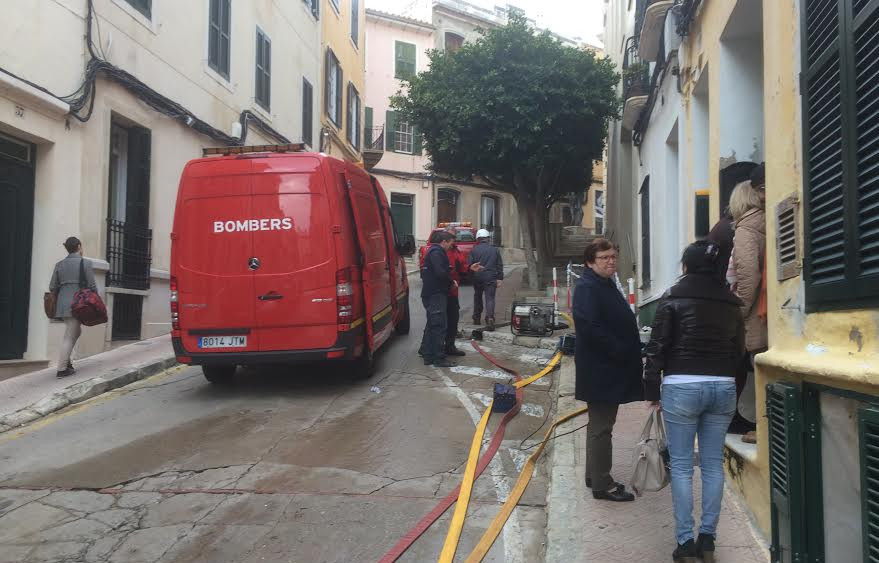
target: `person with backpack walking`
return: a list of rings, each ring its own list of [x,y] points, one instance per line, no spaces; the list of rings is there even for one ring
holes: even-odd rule
[[[496,290],[502,285],[504,277],[504,268],[500,250],[489,243],[491,235],[487,229],[479,229],[476,235],[477,243],[470,252],[468,264],[473,272],[474,299],[473,318],[474,325],[480,325],[484,310],[487,330],[491,331],[495,330],[495,302]]]
[[[660,397],[667,432],[671,471],[670,477],[675,521],[676,547],[672,557],[676,562],[695,563],[698,557],[709,563],[714,561],[715,543],[724,487],[723,451],[726,432],[736,410],[736,370],[744,350],[745,328],[740,299],[733,294],[717,274],[721,248],[710,241],[702,240],[689,245],[684,251],[681,262],[683,275],[664,295],[657,309],[652,327],[651,339],[646,348],[645,385],[646,398],[658,406]],[[702,489],[702,511],[698,537],[694,535],[693,502],[694,443],[698,435]]]
[[[65,327],[65,331],[60,350],[56,376],[60,378],[72,375],[75,371],[70,358],[74,347],[81,334],[81,323],[72,314],[71,307],[75,294],[84,287],[96,292],[97,288],[92,262],[82,257],[82,243],[77,237],[70,236],[63,244],[68,253],[67,257],[56,263],[50,282],[49,291],[55,295],[56,301],[55,318],[63,320]]]

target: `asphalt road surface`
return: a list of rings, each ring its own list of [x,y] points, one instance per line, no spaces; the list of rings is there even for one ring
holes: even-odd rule
[[[416,353],[425,319],[418,297],[420,282],[412,276],[412,334],[395,337],[377,358],[377,374],[368,380],[355,380],[346,369],[321,365],[240,370],[233,385],[223,388],[208,384],[198,368],[176,368],[43,419],[20,433],[0,434],[0,562],[316,562],[373,563],[459,482],[475,425],[491,395],[492,384],[508,378],[472,350],[452,369],[425,367]],[[519,442],[540,427],[551,413],[549,377],[525,390],[525,408],[511,423],[501,450],[475,487],[457,559],[464,560],[498,510],[529,452],[519,450]],[[485,561],[532,562],[543,560],[545,529],[546,472],[541,468]],[[438,559],[452,508],[399,560],[424,562]],[[535,373],[550,353],[488,344],[489,351],[525,375]],[[470,317],[472,289],[462,289],[462,320]],[[486,439],[501,418],[494,415]]]

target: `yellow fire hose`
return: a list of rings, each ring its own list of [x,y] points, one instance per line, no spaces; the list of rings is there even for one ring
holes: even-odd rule
[[[467,559],[465,563],[477,563],[481,562],[492,546],[524,492],[531,480],[536,463],[556,427],[571,419],[586,413],[588,408],[584,407],[558,418],[547,431],[543,440],[537,449],[527,460],[520,475],[507,500],[478,543],[476,547]]]
[[[438,563],[452,563],[455,555],[466,516],[473,484],[475,471],[485,429],[491,413],[493,400],[487,407],[475,431],[461,485],[461,489],[443,548]],[[582,408],[559,419],[551,426],[539,448],[528,460],[509,498],[471,556],[467,561],[481,561],[493,543],[529,483],[535,462],[544,448],[552,431],[560,424],[587,411]],[[563,353],[557,352],[544,369],[533,376],[515,383],[515,388],[522,388],[540,379],[553,371],[561,359]],[[481,550],[483,543],[487,544],[478,559],[474,559]]]

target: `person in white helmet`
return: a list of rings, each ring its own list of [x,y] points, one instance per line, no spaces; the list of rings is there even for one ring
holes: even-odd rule
[[[485,315],[486,328],[491,331],[495,329],[495,299],[496,289],[501,286],[504,276],[503,263],[499,249],[489,243],[491,235],[487,229],[479,229],[476,236],[478,242],[469,255],[469,262],[470,268],[474,273],[474,299],[473,320],[475,325],[480,325],[483,311]],[[485,302],[483,306],[483,294]]]

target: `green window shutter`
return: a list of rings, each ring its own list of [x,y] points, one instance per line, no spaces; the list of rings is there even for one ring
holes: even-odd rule
[[[370,107],[366,107],[364,110],[364,147],[371,147],[373,140],[373,109]]]
[[[788,383],[780,382],[766,385],[766,414],[768,421],[768,447],[769,453],[771,518],[772,526],[772,561],[806,561],[804,515],[804,444],[803,405],[800,388]]]
[[[854,0],[854,71],[855,79],[853,97],[855,102],[850,109],[855,112],[857,147],[854,155],[858,184],[854,205],[857,209],[857,214],[854,218],[858,250],[856,274],[860,283],[872,289],[871,297],[879,295],[879,170],[876,166],[879,149],[879,137],[875,132],[879,124],[879,105],[876,98],[879,70],[876,53],[879,48],[879,5],[863,0]]]
[[[863,546],[863,562],[874,562],[879,561],[879,409],[873,408],[864,408],[859,411],[860,460],[861,482]]]
[[[422,155],[423,150],[422,149],[423,141],[421,132],[418,127],[413,126],[413,154],[418,156]]]
[[[385,130],[384,132],[385,136],[386,151],[390,152],[395,152],[394,147],[394,133],[396,129],[396,112],[391,111],[387,111],[386,113]]]
[[[874,131],[879,125],[879,106],[876,102],[876,85],[879,75],[875,52],[879,47],[879,4],[865,0],[811,0],[802,4],[802,77],[804,169],[804,270],[807,310],[862,308],[879,304],[879,170],[876,166],[879,140]]]
[[[416,71],[416,45],[399,41],[395,41],[395,78],[400,79],[408,79],[415,75]]]

